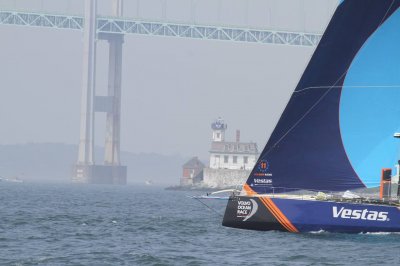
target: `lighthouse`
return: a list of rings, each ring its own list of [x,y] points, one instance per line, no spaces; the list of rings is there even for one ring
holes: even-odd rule
[[[219,117],[219,118],[214,121],[211,125],[212,131],[212,141],[217,142],[224,142],[225,140],[225,132],[227,128],[227,124],[224,121],[224,120]]]

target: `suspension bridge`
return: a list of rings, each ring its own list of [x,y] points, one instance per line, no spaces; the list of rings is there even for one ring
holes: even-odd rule
[[[84,36],[83,52],[83,71],[81,109],[81,122],[78,160],[72,178],[73,182],[90,183],[125,184],[127,177],[127,168],[121,165],[120,158],[120,134],[121,94],[122,51],[124,40],[124,36],[134,34],[139,35],[160,36],[176,38],[188,38],[202,40],[214,40],[230,42],[256,43],[269,45],[304,46],[313,47],[317,45],[321,38],[321,34],[301,32],[214,25],[208,25],[170,22],[166,21],[153,21],[142,19],[131,19],[123,17],[123,0],[113,0],[111,16],[98,16],[97,9],[97,0],[85,0],[85,9],[84,16],[79,16],[63,14],[53,14],[45,12],[35,12],[16,10],[0,9],[0,25],[7,25],[25,27],[34,27],[82,31]],[[95,86],[96,40],[108,41],[109,47],[108,84],[108,96],[97,96]],[[95,164],[94,155],[94,117],[96,112],[106,113],[105,161],[102,165]]]

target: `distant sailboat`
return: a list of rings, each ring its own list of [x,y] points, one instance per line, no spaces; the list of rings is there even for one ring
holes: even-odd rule
[[[303,75],[246,183],[240,195],[233,195],[229,198],[223,221],[224,226],[246,229],[300,232],[320,231],[357,233],[362,232],[400,232],[400,207],[398,193],[399,166],[395,175],[391,176],[391,169],[381,169],[395,164],[397,143],[393,135],[400,127],[400,0],[344,0],[338,7]],[[357,189],[378,187],[381,183],[380,198],[358,196]],[[257,121],[263,118],[258,113]]]
[[[155,183],[151,180],[146,180],[145,182],[145,186],[146,185],[150,186],[154,184]]]

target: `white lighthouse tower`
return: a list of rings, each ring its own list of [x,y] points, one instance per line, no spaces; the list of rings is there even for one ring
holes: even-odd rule
[[[225,124],[224,120],[219,117],[216,121],[211,124],[212,132],[212,138],[213,142],[224,142],[225,140],[225,132],[227,128],[227,124]]]

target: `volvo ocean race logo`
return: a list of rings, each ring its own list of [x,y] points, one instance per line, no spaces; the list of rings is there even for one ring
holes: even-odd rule
[[[252,199],[248,199],[250,200],[239,200],[238,202],[237,213],[237,217],[240,218],[244,218],[243,222],[244,221],[246,221],[249,219],[256,213],[258,209],[258,205],[256,201]]]
[[[335,206],[333,206],[333,217],[335,218],[350,219],[359,220],[380,221],[389,221],[388,214],[388,212],[369,211],[368,209],[359,210],[347,209],[343,207],[339,208]]]

